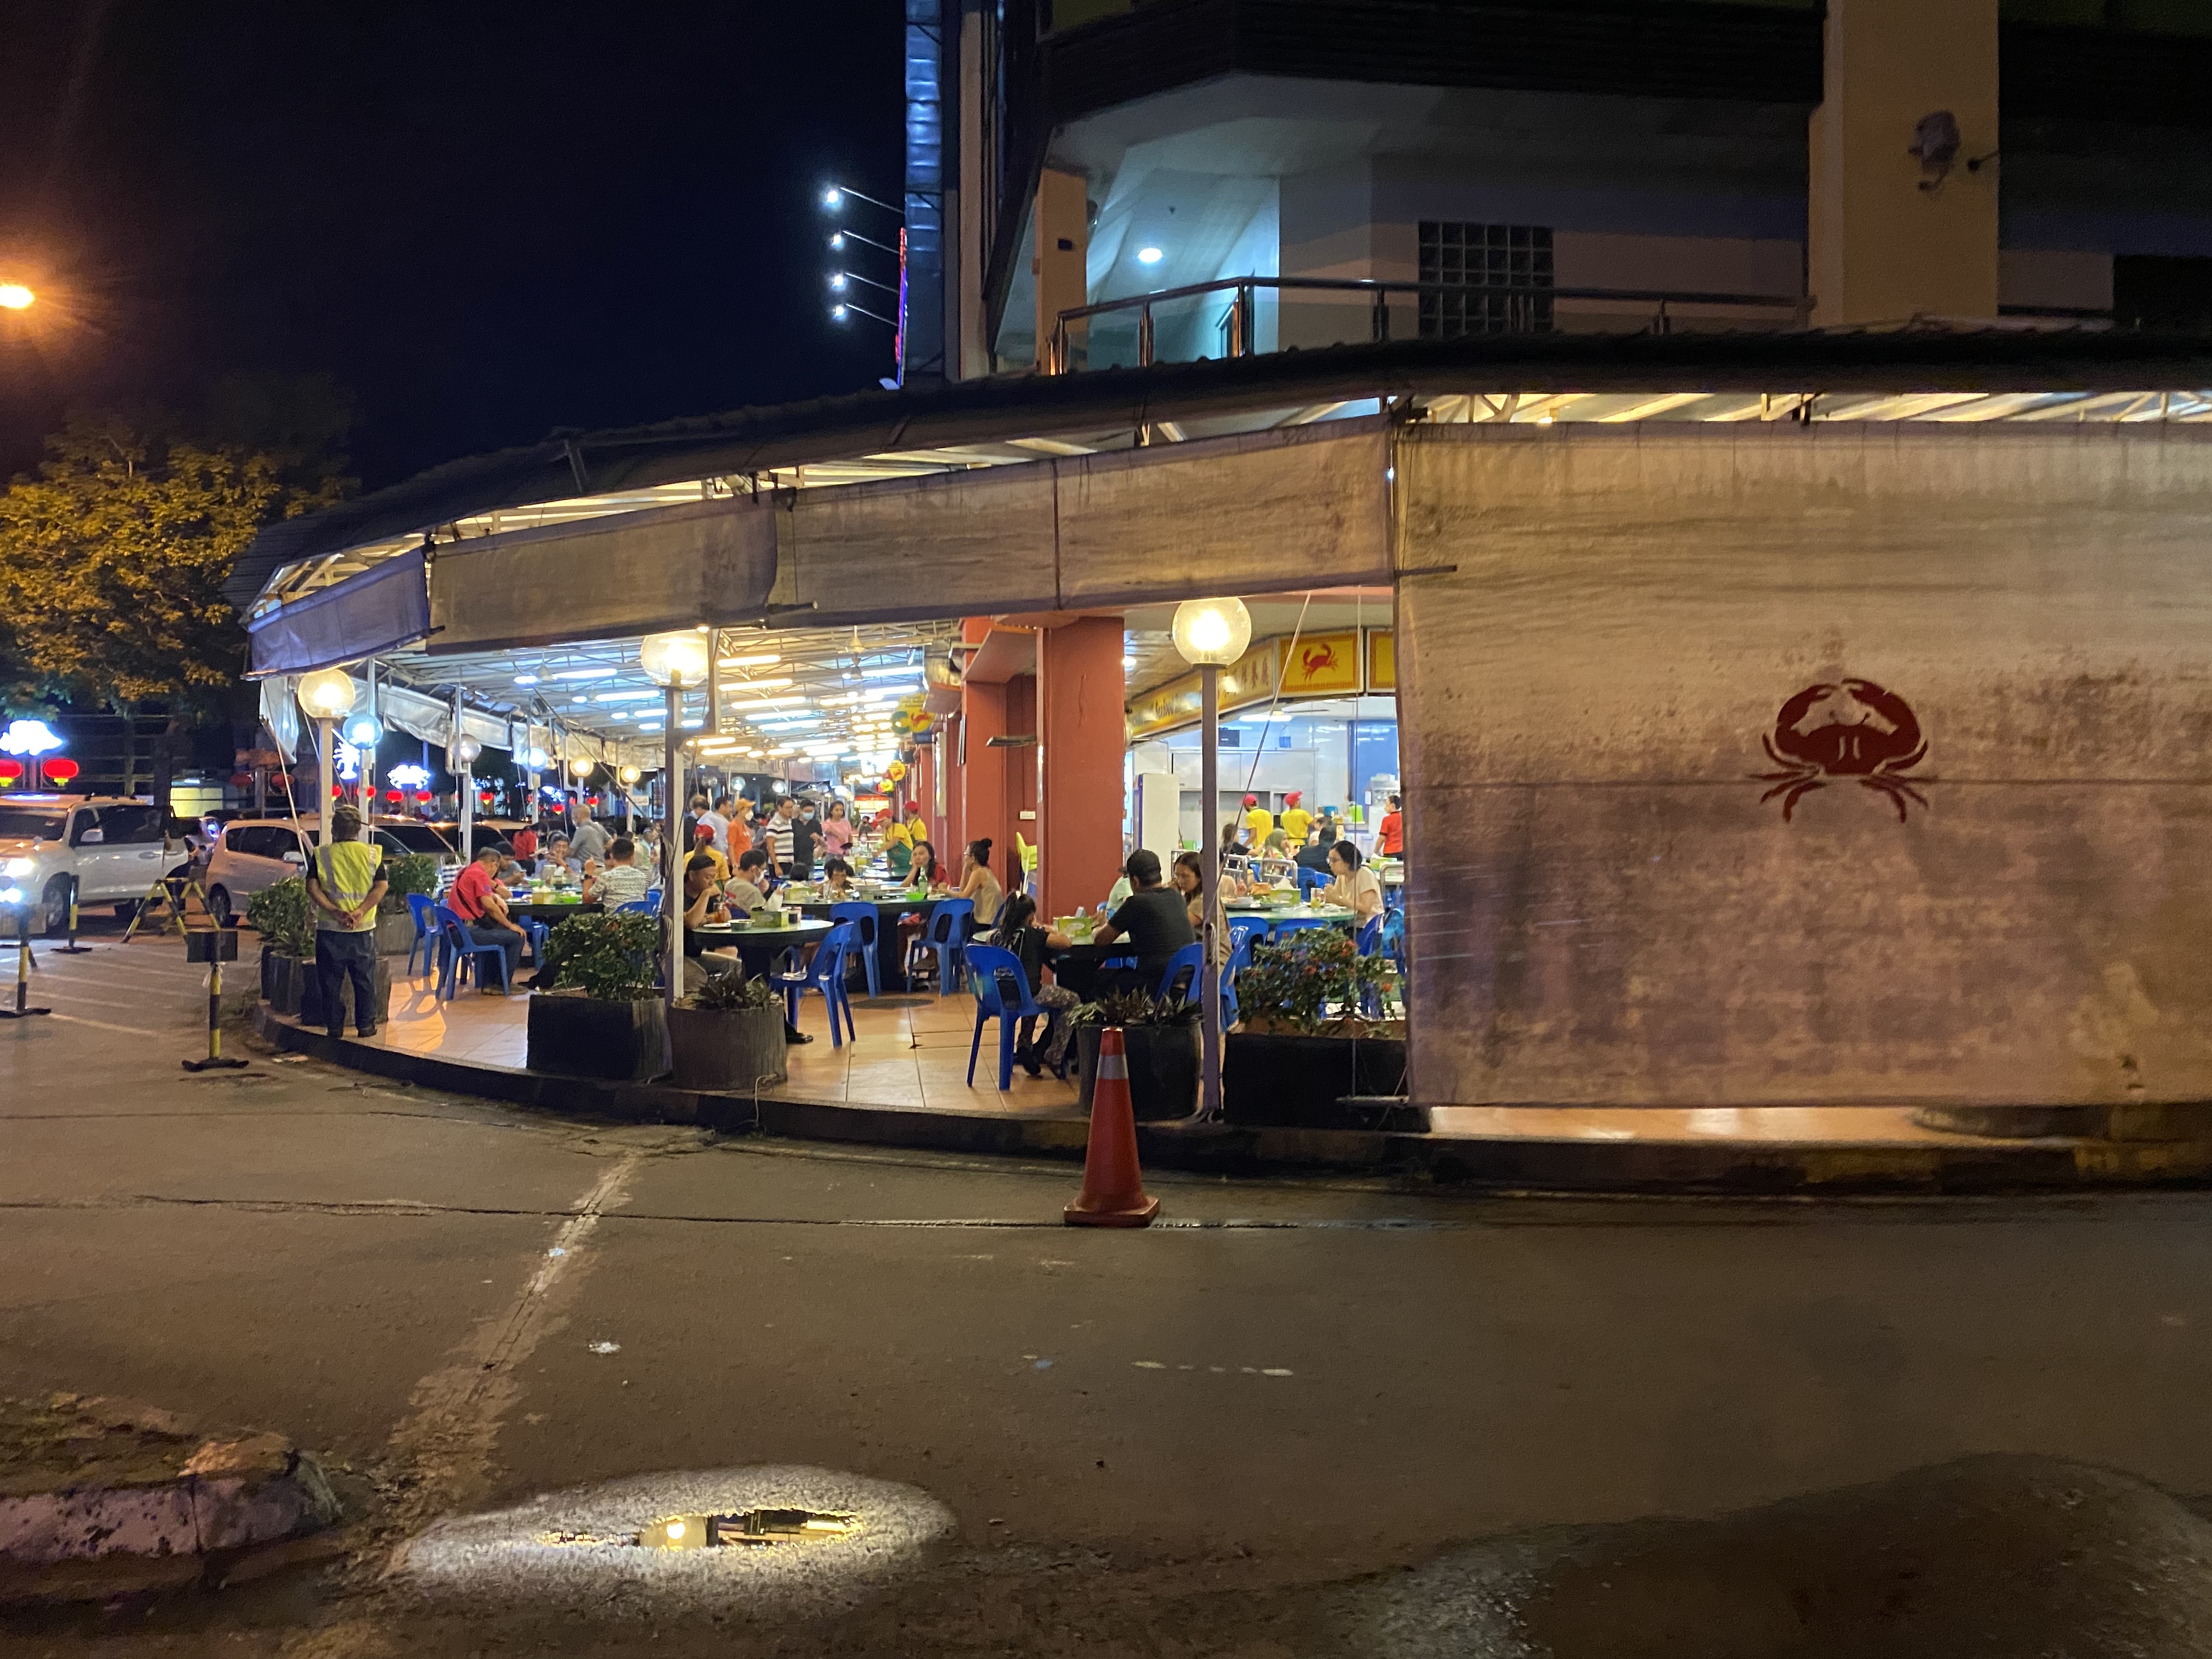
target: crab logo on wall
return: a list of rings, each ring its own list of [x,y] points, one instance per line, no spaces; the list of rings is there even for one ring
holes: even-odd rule
[[[1889,798],[1902,823],[1908,816],[1907,800],[1928,805],[1912,784],[1936,781],[1924,777],[1908,781],[1902,775],[1925,758],[1929,749],[1912,710],[1903,698],[1865,679],[1848,678],[1838,684],[1817,684],[1802,690],[1781,705],[1771,732],[1762,738],[1766,753],[1783,770],[1752,775],[1773,786],[1760,797],[1761,802],[1781,797],[1785,823],[1802,796],[1834,782],[1852,781]]]

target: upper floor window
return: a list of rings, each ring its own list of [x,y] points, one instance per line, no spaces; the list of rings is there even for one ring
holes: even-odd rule
[[[1419,228],[1419,333],[1425,337],[1447,337],[1477,333],[1548,331],[1553,326],[1553,231],[1547,227],[1422,220]]]

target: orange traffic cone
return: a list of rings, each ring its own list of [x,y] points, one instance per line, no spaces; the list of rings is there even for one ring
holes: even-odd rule
[[[1147,1196],[1142,1189],[1134,1129],[1133,1106],[1128,1085],[1124,1036],[1121,1027],[1109,1027],[1102,1031],[1091,1109],[1082,1192],[1063,1212],[1066,1224],[1139,1228],[1147,1225],[1159,1212],[1159,1200]]]

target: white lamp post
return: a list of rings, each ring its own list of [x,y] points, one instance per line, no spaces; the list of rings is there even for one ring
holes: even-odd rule
[[[453,748],[459,778],[459,812],[462,860],[465,866],[473,859],[474,850],[472,842],[475,789],[472,773],[473,763],[482,752],[482,744],[471,735],[463,732],[456,738]]]
[[[711,635],[703,630],[651,635],[641,641],[640,656],[643,672],[665,694],[664,760],[667,807],[664,834],[671,865],[663,884],[665,913],[669,921],[665,1000],[672,1004],[680,994],[683,960],[683,920],[685,908],[684,874],[690,848],[679,845],[683,781],[680,747],[684,690],[706,683],[711,656]]]
[[[353,708],[356,693],[351,676],[342,668],[331,667],[302,676],[295,692],[302,708],[316,722],[318,733],[319,789],[318,845],[330,845],[332,789],[334,786],[334,737],[337,725]]]
[[[1200,1118],[1211,1121],[1220,1116],[1223,1048],[1222,1010],[1214,933],[1219,880],[1218,754],[1219,671],[1237,662],[1249,646],[1251,622],[1243,601],[1231,599],[1187,601],[1178,606],[1172,623],[1173,641],[1181,656],[1200,669],[1202,700],[1201,776],[1202,810],[1201,996],[1202,1064]]]

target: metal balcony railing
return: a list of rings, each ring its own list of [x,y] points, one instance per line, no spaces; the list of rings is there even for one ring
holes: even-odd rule
[[[1086,349],[1097,320],[1134,315],[1133,363],[1148,368],[1158,358],[1158,313],[1181,305],[1204,310],[1207,295],[1228,296],[1219,316],[1186,318],[1187,332],[1218,336],[1222,356],[1244,357],[1258,351],[1259,295],[1268,293],[1280,316],[1297,298],[1306,299],[1304,337],[1276,344],[1348,344],[1354,331],[1376,343],[1393,338],[1393,301],[1403,311],[1410,299],[1415,331],[1441,334],[1540,332],[1553,329],[1558,304],[1644,317],[1644,331],[1669,333],[1682,307],[1758,311],[1778,326],[1802,326],[1811,302],[1801,296],[1614,288],[1462,284],[1253,275],[1223,279],[1073,307],[1058,314],[1046,360],[1047,373],[1061,374],[1098,365]],[[1364,326],[1331,327],[1328,319],[1364,302]],[[1424,331],[1424,320],[1440,324]]]

